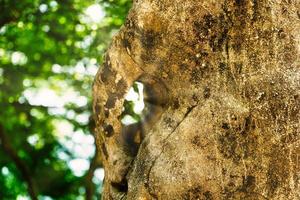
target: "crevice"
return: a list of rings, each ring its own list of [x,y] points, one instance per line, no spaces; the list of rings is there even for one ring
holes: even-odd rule
[[[223,9],[226,22],[226,23],[228,26],[227,37],[225,39],[225,50],[226,54],[227,66],[229,65],[229,58],[230,60],[229,55],[229,31],[231,27],[232,23],[230,20],[229,22],[230,18],[230,14],[228,10],[228,4],[227,0],[226,0],[223,5]]]
[[[128,185],[126,180],[124,179],[123,181],[119,183],[111,182],[111,186],[119,192],[123,193],[127,193],[128,189]]]

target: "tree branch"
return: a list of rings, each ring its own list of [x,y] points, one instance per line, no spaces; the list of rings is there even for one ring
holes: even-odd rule
[[[5,153],[10,157],[23,177],[24,181],[26,181],[28,188],[28,192],[32,200],[38,200],[37,195],[36,187],[35,186],[34,181],[31,176],[28,168],[25,162],[20,158],[15,150],[12,146],[9,140],[6,136],[3,126],[0,123],[0,145]]]
[[[85,177],[85,187],[86,191],[85,198],[87,200],[92,200],[95,193],[95,185],[92,180],[94,176],[94,173],[97,168],[101,167],[101,162],[99,158],[99,154],[96,152],[94,157],[91,162],[90,167]]]

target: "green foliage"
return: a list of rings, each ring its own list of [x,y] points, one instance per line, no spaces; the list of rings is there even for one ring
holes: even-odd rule
[[[93,124],[91,114],[91,87],[94,75],[112,36],[123,23],[131,4],[130,0],[104,0],[100,1],[84,0],[57,1],[51,0],[0,0],[0,136],[0,195],[0,199],[17,199],[21,197],[30,197],[29,190],[30,185],[24,174],[24,165],[33,180],[37,195],[39,199],[82,199],[88,189],[95,187],[98,188],[92,193],[99,196],[101,183],[94,184],[87,175],[90,170],[94,170],[101,167],[101,163],[95,163],[96,167],[92,168],[92,164],[80,174],[72,168],[91,163],[94,155],[94,146],[92,138]],[[23,166],[16,164],[18,159],[22,161]],[[85,145],[81,143],[82,138],[87,141]],[[77,163],[75,159],[83,161]],[[14,152],[17,158],[13,157]]]

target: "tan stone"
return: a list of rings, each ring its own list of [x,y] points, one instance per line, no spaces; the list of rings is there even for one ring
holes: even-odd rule
[[[280,1],[211,0],[205,1],[179,0],[136,0],[124,26],[114,38],[106,56],[106,61],[96,77],[94,85],[94,108],[97,130],[97,147],[101,153],[106,175],[103,195],[103,199],[160,199],[164,200],[197,199],[300,199],[300,144],[299,139],[300,45],[300,0]],[[147,114],[147,119],[137,126],[124,127],[120,121],[125,94],[136,79],[143,82],[151,98],[155,103]],[[142,141],[139,145],[133,141],[137,133],[142,135]]]

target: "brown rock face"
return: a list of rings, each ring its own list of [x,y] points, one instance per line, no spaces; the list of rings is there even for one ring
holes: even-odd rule
[[[154,199],[168,200],[217,199],[300,199],[300,144],[299,135],[300,52],[300,0],[277,1],[267,0],[219,0],[194,1],[190,0],[139,0],[134,2],[125,25],[114,38],[106,56],[106,61],[96,77],[94,85],[94,108],[97,130],[97,147],[101,153],[106,175],[103,195],[103,199],[149,200]],[[125,94],[136,80],[144,83],[151,107],[145,119],[137,126],[123,126],[120,121]],[[137,134],[141,140],[136,142]]]

